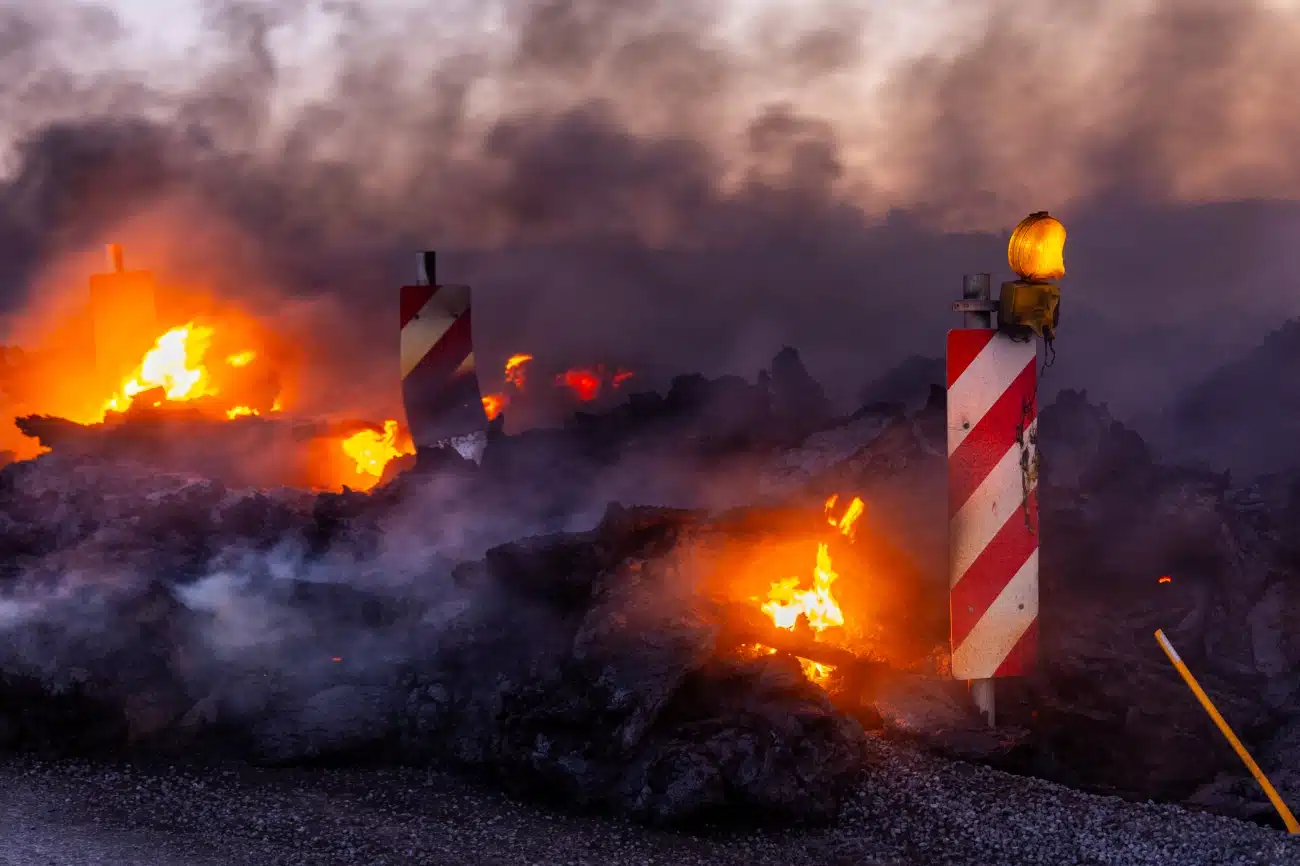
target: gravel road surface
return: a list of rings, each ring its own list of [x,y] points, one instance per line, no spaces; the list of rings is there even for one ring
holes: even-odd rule
[[[133,766],[12,758],[0,760],[0,864],[127,866],[309,864],[313,866],[407,864],[480,864],[562,866],[566,864],[780,866],[925,866],[932,864],[1178,864],[1300,864],[1300,839],[1254,825],[1166,806],[1135,804],[1084,794],[1051,784],[924,756],[883,742],[872,742],[872,766],[835,827],[809,830],[723,832],[694,836],[658,832],[618,822],[553,813],[534,805],[519,804],[444,774],[410,770],[283,771]]]

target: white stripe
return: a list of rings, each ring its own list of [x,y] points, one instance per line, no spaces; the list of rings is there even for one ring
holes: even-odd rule
[[[447,332],[455,320],[430,302],[421,311],[421,315],[413,319],[402,328],[400,338],[401,374],[404,379]]]
[[[950,524],[950,586],[954,586],[1012,516],[1023,507],[1025,492],[1021,463],[1022,448],[1014,442],[1007,452],[953,517]],[[1029,425],[1024,438],[1032,465],[1035,450],[1031,440],[1038,424],[1036,420]],[[1035,487],[1036,479],[1031,478],[1030,491]]]
[[[991,678],[1038,615],[1038,573],[1039,553],[1035,550],[951,656],[952,675],[956,679],[967,680]]]
[[[471,351],[453,373],[453,377],[458,376],[465,373],[474,372],[476,368],[476,365],[474,353]]]
[[[976,425],[1011,386],[1027,365],[1036,362],[1036,345],[1035,341],[1017,342],[1005,334],[997,333],[948,390],[947,400],[948,414],[948,453],[950,457]]]

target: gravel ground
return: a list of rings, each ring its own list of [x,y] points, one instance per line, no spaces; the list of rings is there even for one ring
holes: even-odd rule
[[[515,802],[443,774],[412,770],[268,771],[238,767],[202,770],[11,758],[0,762],[0,864],[97,864],[101,866],[201,864],[314,864],[484,864],[558,866],[569,864],[727,864],[733,866],[914,866],[973,864],[1300,864],[1300,840],[1251,824],[1165,806],[1126,803],[965,764],[947,762],[875,741],[872,767],[836,827],[812,830],[724,832],[695,836],[657,832],[622,823],[559,814]]]

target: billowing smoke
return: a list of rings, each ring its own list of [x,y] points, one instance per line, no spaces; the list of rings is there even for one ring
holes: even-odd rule
[[[1276,286],[1294,263],[1300,122],[1286,108],[1296,73],[1297,12],[1274,2],[936,3],[910,16],[855,2],[741,4],[588,0],[516,0],[491,4],[203,4],[203,37],[182,61],[133,59],[131,27],[109,9],[68,3],[0,6],[0,100],[12,146],[0,201],[0,304],[13,314],[94,268],[97,244],[119,239],[137,264],[284,312],[312,355],[306,401],[396,404],[391,300],[414,248],[447,250],[443,277],[476,285],[483,366],[521,349],[582,362],[599,355],[655,369],[752,372],[783,343],[800,346],[814,373],[845,399],[888,364],[913,354],[937,354],[962,272],[1003,270],[1003,232],[1028,210],[1050,208],[1072,229],[1059,383],[1082,384],[1131,412],[1205,369],[1216,350],[1239,348],[1296,307]]]

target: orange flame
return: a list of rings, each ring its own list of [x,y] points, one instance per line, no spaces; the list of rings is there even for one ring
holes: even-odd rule
[[[399,426],[397,420],[384,420],[382,433],[369,429],[363,430],[343,440],[341,444],[342,450],[355,461],[357,472],[377,479],[381,478],[387,465],[395,459],[415,452],[409,446],[405,447],[398,443]]]
[[[1158,580],[1158,582],[1163,584],[1166,583],[1170,583],[1173,579],[1169,576],[1161,576]]]
[[[865,511],[865,504],[860,498],[856,497],[851,501],[844,514],[837,520],[832,513],[838,500],[838,495],[833,495],[825,502],[825,508],[829,525],[835,527],[846,537],[853,538],[856,532],[856,524]]]
[[[843,613],[830,588],[839,577],[833,567],[827,543],[819,543],[817,552],[812,589],[799,589],[803,579],[796,577],[784,578],[774,582],[769,590],[767,602],[761,608],[773,621],[778,628],[793,630],[800,616],[806,617],[810,627],[817,633],[832,627],[841,627],[844,623]]]
[[[767,601],[761,605],[761,609],[779,629],[793,630],[802,616],[818,640],[827,629],[842,628],[845,624],[844,613],[833,591],[833,586],[839,576],[834,568],[828,543],[818,543],[811,588],[801,588],[803,581],[800,577],[789,577],[774,581],[769,588]],[[837,519],[832,512],[839,500],[838,495],[833,495],[824,502],[828,523],[846,537],[853,539],[857,522],[865,511],[865,503],[855,496],[843,515]],[[800,658],[800,662],[806,676],[814,682],[823,683],[832,670],[830,666]]]
[[[525,365],[533,360],[533,356],[528,354],[514,354],[505,363],[505,380],[519,390],[523,391],[525,383]]]
[[[257,356],[255,351],[247,350],[226,357],[226,363],[233,367],[240,368],[248,366]]]
[[[208,373],[202,362],[213,338],[213,329],[189,324],[168,331],[158,338],[153,349],[146,353],[139,367],[123,384],[120,391],[105,403],[104,411],[125,412],[139,393],[156,388],[164,388],[167,401],[186,401],[217,394],[217,389],[211,385]]]
[[[226,415],[228,419],[232,419],[244,416],[256,416],[261,415],[259,411],[248,406],[244,405],[240,405],[227,410]]]
[[[485,395],[482,399],[482,403],[486,414],[489,421],[495,420],[506,407],[509,401],[507,395],[500,393]]]

